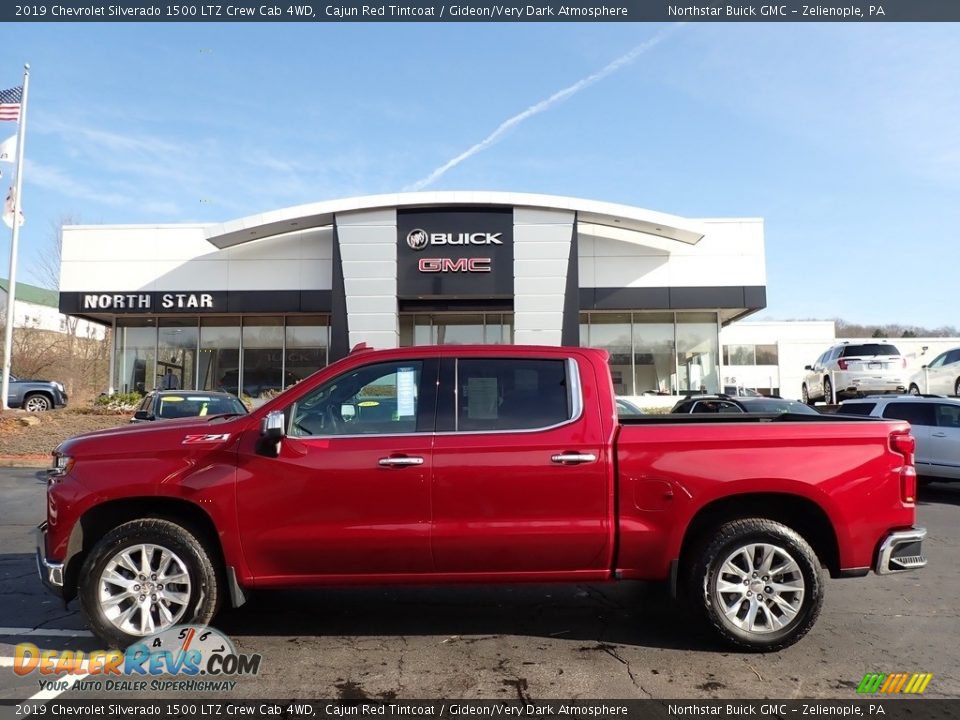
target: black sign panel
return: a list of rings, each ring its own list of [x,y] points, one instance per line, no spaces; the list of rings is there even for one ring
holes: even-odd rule
[[[59,311],[73,315],[173,314],[204,314],[274,312],[287,313],[310,312],[331,312],[331,290],[255,290],[251,291],[118,291],[60,292]]]
[[[397,213],[398,247],[398,296],[402,298],[511,298],[513,294],[513,208],[484,210],[448,209],[427,211],[401,210]]]

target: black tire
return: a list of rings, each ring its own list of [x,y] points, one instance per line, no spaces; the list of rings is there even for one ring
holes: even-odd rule
[[[737,648],[754,652],[768,652],[781,650],[797,642],[813,627],[821,611],[824,595],[821,567],[815,552],[799,534],[783,524],[765,518],[745,518],[725,523],[701,542],[699,547],[695,548],[686,564],[685,579],[687,597],[718,635],[727,643]],[[739,548],[757,543],[768,544],[788,554],[798,566],[803,582],[803,594],[794,618],[782,628],[763,631],[750,631],[740,628],[725,616],[715,597],[715,589],[720,578],[721,565]],[[775,603],[768,601],[768,606],[773,607]]]
[[[910,395],[912,395],[916,396],[920,395],[920,391],[919,387],[915,384],[912,383],[909,387],[908,391]]]
[[[833,404],[834,400],[833,396],[831,379],[825,377],[823,381],[823,390],[824,396],[823,400],[825,404]],[[839,400],[839,396],[835,399]]]
[[[30,412],[39,412],[48,411],[54,406],[49,397],[41,393],[33,393],[25,396],[23,402],[23,408]]]
[[[81,610],[95,635],[112,647],[125,648],[144,636],[125,632],[110,621],[104,613],[99,601],[100,579],[107,565],[115,555],[125,549],[140,544],[158,545],[174,553],[182,560],[190,579],[190,590],[186,608],[176,624],[207,625],[216,614],[221,603],[221,576],[212,560],[218,556],[194,533],[177,523],[157,518],[144,518],[125,523],[108,532],[94,547],[87,556],[80,571],[78,593]]]
[[[802,402],[810,406],[814,406],[815,402],[810,398],[806,383],[802,384]]]
[[[959,396],[960,396],[960,378],[959,376],[955,382],[954,389],[954,395]]]

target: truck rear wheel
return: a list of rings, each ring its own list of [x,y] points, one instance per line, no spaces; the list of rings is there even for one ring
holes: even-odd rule
[[[94,633],[112,647],[124,648],[139,639],[181,624],[208,624],[215,614],[220,602],[218,575],[211,559],[213,555],[195,535],[182,526],[167,520],[148,518],[125,523],[107,533],[88,554],[80,573],[78,596],[82,610]]]
[[[687,588],[689,595],[710,624],[726,642],[742,649],[760,652],[776,651],[794,644],[812,628],[821,610],[824,593],[820,564],[814,551],[799,534],[782,524],[764,518],[750,518],[732,521],[723,525],[696,550],[688,567]]]

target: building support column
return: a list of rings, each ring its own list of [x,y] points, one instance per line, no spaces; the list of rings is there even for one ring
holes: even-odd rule
[[[395,208],[379,210],[339,213],[334,217],[335,236],[342,275],[344,305],[348,347],[364,342],[377,349],[396,348],[399,344],[397,293],[397,214]],[[334,278],[334,308],[338,302],[336,282],[337,273],[335,257]],[[338,317],[331,320],[336,324]]]
[[[568,285],[571,271],[575,274],[576,253],[572,249],[576,213],[569,211],[523,208],[515,208],[514,213],[514,339],[515,344],[560,345],[565,341],[565,311],[569,312],[567,305]]]

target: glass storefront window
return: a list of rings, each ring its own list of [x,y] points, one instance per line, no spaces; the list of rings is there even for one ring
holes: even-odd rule
[[[328,361],[329,329],[326,317],[316,316],[292,316],[287,318],[286,329],[286,346],[285,355],[286,387],[302,380],[314,372],[326,366]]]
[[[442,315],[433,316],[433,343],[438,344],[478,344],[484,342],[484,319],[482,314],[460,315]]]
[[[239,393],[240,367],[240,342],[241,338],[240,317],[224,318],[202,318],[200,331],[199,382],[200,389],[229,392],[235,394]]]
[[[435,344],[510,344],[513,339],[513,313],[433,314],[419,314],[400,314],[399,319],[399,338],[401,347],[416,346]]]
[[[198,339],[197,319],[161,318],[160,320],[155,387],[159,389],[195,389],[197,365]]]
[[[606,349],[610,354],[609,361],[615,393],[619,395],[634,395],[633,369],[631,359],[633,345],[630,313],[598,313],[590,315],[589,340],[589,347]]]
[[[633,313],[633,343],[635,388],[633,394],[639,395],[648,392],[660,394],[671,394],[675,384],[674,347],[675,327],[673,313]]]
[[[115,345],[115,371],[116,375],[115,390],[122,393],[137,392],[142,394],[154,388],[156,368],[157,333],[156,320],[152,318],[119,318],[117,322]]]
[[[284,385],[283,360],[284,326],[282,317],[250,317],[244,319],[242,336],[243,358],[242,366],[243,394],[256,398],[281,391]]]
[[[610,354],[610,368],[616,395],[634,395],[647,393],[674,394],[704,389],[709,392],[717,392],[719,387],[719,332],[716,312],[688,312],[684,313],[662,312],[589,312],[580,314],[580,346],[606,349]]]
[[[677,313],[676,318],[678,387],[679,391],[694,391],[717,392],[720,384],[718,364],[719,352],[719,334],[716,313],[691,313]]]

